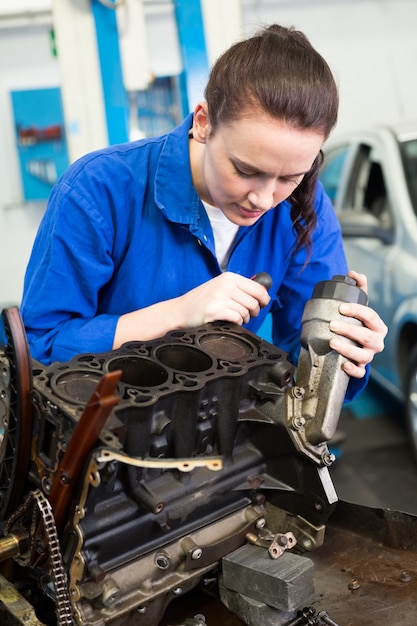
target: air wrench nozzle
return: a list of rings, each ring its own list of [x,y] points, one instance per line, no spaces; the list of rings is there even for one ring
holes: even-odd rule
[[[259,272],[252,277],[252,280],[264,286],[266,290],[270,289],[272,285],[272,279],[270,275],[266,272]]]

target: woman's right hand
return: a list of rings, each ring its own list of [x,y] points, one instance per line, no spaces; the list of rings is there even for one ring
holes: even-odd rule
[[[220,320],[242,325],[258,315],[261,309],[269,303],[270,297],[265,287],[253,280],[231,272],[226,272],[193,289],[177,299],[182,312],[184,327],[196,327],[206,323]]]
[[[231,272],[225,272],[191,290],[185,294],[176,298],[158,303],[151,306],[122,315],[118,321],[114,338],[113,349],[120,347],[124,343],[130,341],[143,341],[161,337],[171,330],[193,328],[209,322],[224,321],[241,325],[248,322],[251,317],[256,317],[261,309],[269,303],[270,297],[265,287],[253,280]]]

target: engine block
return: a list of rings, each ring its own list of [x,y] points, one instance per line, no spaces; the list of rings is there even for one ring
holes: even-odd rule
[[[11,579],[28,581],[32,596],[40,589],[39,624],[91,626],[159,625],[169,602],[195,587],[206,573],[218,570],[222,559],[267,527],[274,534],[292,531],[300,549],[310,549],[323,542],[324,526],[337,501],[327,467],[331,461],[326,442],[336,426],[348,381],[331,349],[316,351],[304,336],[295,385],[295,367],[289,363],[284,352],[243,328],[220,321],[190,330],[174,331],[153,341],[127,343],[117,350],[100,354],[81,354],[68,362],[45,366],[31,358],[14,317],[4,317],[8,342],[0,356],[1,376],[0,413],[4,431],[1,444],[0,511],[4,536],[14,538],[14,548],[0,546],[0,560],[12,555],[15,565]],[[317,407],[323,406],[326,414],[317,416]],[[313,422],[327,425],[324,429],[311,426]]]
[[[64,541],[71,597],[76,599],[80,625],[100,623],[94,615],[106,608],[107,623],[125,623],[132,611],[137,623],[157,623],[168,599],[192,586],[226,554],[244,543],[246,534],[255,531],[257,522],[265,516],[261,486],[266,482],[277,491],[287,488],[278,477],[268,477],[263,453],[251,441],[251,433],[265,424],[263,416],[256,411],[256,404],[271,393],[281,395],[292,381],[294,370],[282,352],[251,334],[224,324],[215,324],[187,332],[175,332],[160,340],[143,344],[129,343],[116,352],[99,355],[83,355],[67,363],[34,369],[34,401],[36,422],[34,483],[48,493],[78,419],[104,372],[122,371],[116,394],[120,399],[109,417],[86,469],[76,497],[77,502],[71,522],[65,529]],[[218,472],[204,466],[185,472],[163,463],[165,459],[195,459],[214,456],[221,457],[223,467]],[[138,458],[157,461],[154,467],[138,467],[133,461]]]

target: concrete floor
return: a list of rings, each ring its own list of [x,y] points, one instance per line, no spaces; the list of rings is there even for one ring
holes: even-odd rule
[[[338,457],[331,468],[331,474],[339,499],[378,508],[388,508],[410,513],[417,514],[417,464],[409,446],[402,408],[378,386],[371,383],[356,401],[346,406],[342,413],[338,428],[346,437],[336,451]]]

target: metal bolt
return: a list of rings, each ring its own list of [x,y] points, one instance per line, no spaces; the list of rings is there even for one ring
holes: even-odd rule
[[[351,579],[351,580],[348,585],[348,588],[351,590],[356,590],[360,588],[360,584],[357,579]]]
[[[170,561],[169,556],[165,553],[157,553],[155,557],[155,563],[159,569],[166,569],[169,567]]]
[[[317,617],[327,626],[338,626],[338,624],[331,619],[328,614],[327,611],[322,611],[320,612],[319,612]]]
[[[278,534],[276,538],[277,538],[277,542],[279,546],[284,547],[288,545],[289,540],[287,536],[283,534]]]
[[[256,528],[259,529],[263,529],[265,527],[266,523],[266,522],[265,518],[261,517],[263,518],[259,518],[256,522]]]
[[[172,590],[173,595],[178,596],[182,594],[183,592],[182,588],[181,587],[177,587]]]
[[[336,457],[335,456],[334,454],[327,452],[322,455],[322,461],[324,465],[329,466],[334,462]]]
[[[71,480],[68,474],[68,473],[63,471],[61,474],[60,480],[61,484],[66,485],[70,484]]]
[[[294,417],[292,420],[291,427],[295,430],[300,430],[305,424],[305,418],[301,416],[302,417]]]
[[[400,575],[399,580],[402,582],[410,582],[412,578],[408,571],[403,571]]]
[[[295,398],[303,398],[305,394],[305,391],[303,387],[295,386],[294,386],[291,391],[292,396]]]
[[[44,477],[42,480],[42,487],[45,493],[48,494],[50,493],[52,487],[52,483],[50,479],[48,477]]]
[[[191,554],[191,557],[193,560],[197,560],[201,558],[203,552],[201,548],[197,548],[193,550]]]
[[[120,590],[118,586],[110,581],[104,584],[101,598],[103,605],[108,608],[114,605],[120,595]]]
[[[306,607],[303,609],[298,611],[296,617],[286,624],[289,626],[307,626],[310,624],[316,624],[315,619],[316,613],[314,607]]]
[[[313,545],[313,544],[312,540],[308,538],[304,538],[301,542],[302,546],[307,550],[308,550],[312,549]]]
[[[140,606],[136,608],[136,613],[141,614],[141,615],[146,613],[147,609],[147,607],[145,606]]]

